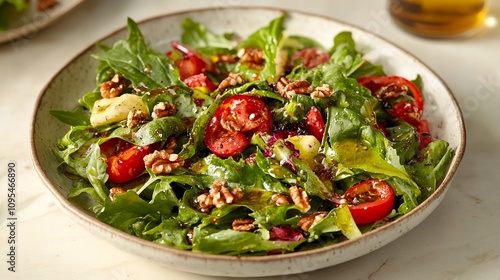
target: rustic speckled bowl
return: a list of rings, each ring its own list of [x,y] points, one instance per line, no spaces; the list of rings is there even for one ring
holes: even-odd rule
[[[327,18],[291,11],[285,25],[288,33],[310,36],[329,47],[335,34],[345,30],[351,31],[359,46],[371,61],[383,64],[388,73],[404,76],[413,79],[417,74],[421,75],[425,85],[424,94],[426,105],[425,117],[430,121],[430,128],[438,138],[447,140],[456,151],[452,164],[444,180],[435,193],[415,209],[400,219],[368,233],[357,239],[326,247],[309,251],[288,254],[256,257],[241,257],[210,255],[179,250],[153,243],[125,233],[99,221],[87,209],[89,202],[82,197],[76,202],[67,201],[66,196],[71,186],[70,181],[57,171],[58,162],[51,152],[57,141],[69,128],[60,123],[49,114],[50,109],[71,109],[75,107],[80,96],[95,86],[95,69],[99,63],[89,55],[97,51],[94,43],[77,56],[59,71],[47,85],[40,95],[34,112],[31,131],[31,146],[34,165],[40,177],[53,194],[63,210],[91,232],[107,240],[122,249],[155,261],[172,268],[195,273],[220,276],[251,277],[301,273],[335,265],[358,257],[380,248],[406,233],[423,221],[441,202],[464,154],[466,137],[464,124],[460,110],[455,99],[449,89],[437,75],[425,65],[407,52],[384,40],[359,28]],[[192,17],[205,24],[215,33],[236,32],[242,36],[246,36],[259,27],[264,26],[272,19],[280,15],[282,11],[264,8],[229,8],[190,11],[153,18],[139,23],[140,27],[148,43],[159,50],[166,50],[171,40],[178,39],[181,32],[181,22],[186,17]],[[128,36],[125,27],[99,41],[110,46],[117,40]]]

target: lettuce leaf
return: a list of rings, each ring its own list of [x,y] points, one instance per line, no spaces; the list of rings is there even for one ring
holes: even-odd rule
[[[410,173],[414,179],[422,188],[423,194],[421,200],[425,199],[432,194],[443,180],[454,156],[454,151],[445,140],[436,140],[420,151],[418,157],[423,160],[410,164]]]
[[[195,228],[194,232],[193,251],[214,254],[239,255],[250,254],[259,254],[264,255],[270,251],[276,251],[291,252],[299,245],[305,241],[305,239],[298,241],[275,241],[269,240],[269,231],[259,230],[252,232],[240,232],[229,229],[221,230],[216,228],[206,227],[202,229]]]
[[[143,36],[135,22],[129,18],[128,23],[129,34],[127,39],[120,40],[115,43],[112,48],[92,55],[95,58],[105,63],[117,73],[120,73],[126,79],[130,81],[135,88],[143,87],[152,90],[167,87],[172,85],[178,83],[178,73],[175,71],[171,61],[163,54],[148,47]]]
[[[185,18],[182,25],[183,29],[183,32],[181,36],[181,42],[197,50],[206,55],[210,55],[224,53],[228,53],[237,47],[238,42],[232,40],[233,34],[228,34],[218,35],[211,32],[206,28],[206,26],[193,20],[189,18]]]
[[[258,74],[259,80],[264,80],[272,83],[277,78],[277,59],[279,47],[283,34],[284,27],[283,23],[286,15],[283,15],[271,21],[268,26],[259,29],[250,35],[240,46],[240,48],[244,48],[249,47],[262,49],[265,61],[265,64],[263,68]],[[247,73],[247,79],[252,81],[252,73]],[[237,72],[247,72],[250,70],[244,71],[242,70]]]

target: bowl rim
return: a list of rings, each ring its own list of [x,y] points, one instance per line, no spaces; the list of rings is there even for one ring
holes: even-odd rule
[[[323,254],[346,247],[350,247],[399,224],[403,224],[423,210],[433,201],[439,198],[449,189],[450,184],[458,169],[465,152],[467,139],[463,114],[453,93],[441,77],[425,63],[405,49],[386,39],[359,26],[328,16],[291,9],[260,6],[232,6],[228,7],[215,7],[188,9],[160,14],[137,21],[138,25],[170,16],[179,16],[192,13],[207,12],[213,12],[219,10],[261,10],[281,12],[289,14],[297,14],[309,17],[320,18],[372,36],[385,43],[391,45],[400,50],[420,64],[443,85],[452,102],[452,106],[456,108],[457,118],[459,120],[460,136],[453,160],[443,181],[429,197],[415,208],[399,218],[369,232],[356,239],[343,241],[339,243],[315,249],[276,255],[256,256],[233,256],[209,254],[178,249],[155,243],[130,234],[113,227],[99,220],[94,216],[70,202],[65,196],[58,191],[58,187],[53,184],[45,173],[38,158],[35,142],[36,127],[36,120],[39,113],[37,109],[40,105],[50,84],[71,64],[98,43],[127,29],[126,25],[120,27],[96,40],[80,51],[59,69],[50,79],[38,94],[33,110],[30,131],[30,156],[35,169],[42,181],[56,199],[62,209],[78,222],[92,225],[101,231],[107,232],[122,239],[134,242],[141,246],[147,247],[156,251],[163,251],[170,254],[181,257],[197,258],[203,260],[249,262],[256,263],[290,260],[314,254]],[[375,250],[383,246],[379,246],[371,251]]]

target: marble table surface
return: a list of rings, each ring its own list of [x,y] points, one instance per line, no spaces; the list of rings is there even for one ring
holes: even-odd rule
[[[495,24],[495,18],[500,20],[500,1],[492,0],[490,27],[477,37],[462,40],[427,40],[410,35],[397,28],[389,18],[384,0],[277,1],[269,0],[244,1],[240,0],[174,1],[149,0],[145,1],[109,1],[87,0],[67,15],[43,29],[23,38],[0,45],[0,130],[3,136],[0,148],[0,279],[183,279],[196,280],[221,279],[172,270],[121,250],[89,233],[59,209],[54,199],[37,175],[30,160],[29,129],[36,97],[53,75],[71,59],[93,42],[124,25],[128,16],[140,21],[149,17],[193,8],[248,5],[284,7],[332,17],[366,29],[395,43],[412,53],[433,69],[449,86],[454,93],[464,113],[468,135],[466,154],[451,187],[443,201],[429,217],[414,229],[386,246],[362,257],[333,267],[302,274],[263,278],[271,280],[284,279],[467,279],[500,279],[500,128],[500,26]],[[14,162],[17,167],[16,234],[16,272],[8,271],[9,237],[7,185],[8,162]]]

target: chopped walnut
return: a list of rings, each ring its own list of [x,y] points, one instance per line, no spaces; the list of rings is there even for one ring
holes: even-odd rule
[[[385,101],[387,101],[387,99],[391,99],[396,98],[400,96],[406,96],[410,97],[408,94],[409,89],[406,85],[399,86],[395,84],[391,84],[385,87],[384,87],[376,93],[376,97],[380,100]],[[409,106],[409,108],[405,108],[407,114],[409,114],[411,118],[418,119],[421,117],[421,113],[416,106]]]
[[[176,109],[175,105],[167,103],[168,102],[159,102],[153,107],[152,118],[155,119],[173,115],[176,113]]]
[[[177,143],[175,138],[173,137],[169,137],[166,142],[164,149],[167,153],[172,154],[174,153],[176,146],[177,148]]]
[[[273,202],[278,206],[284,205],[288,205],[290,203],[289,198],[287,195],[279,194],[274,194],[271,199],[272,199]]]
[[[311,97],[316,98],[321,98],[328,97],[331,95],[332,91],[331,87],[327,84],[323,84],[322,86],[318,87],[317,86],[311,94]]]
[[[304,189],[301,188],[296,186],[293,186],[289,188],[290,196],[295,205],[299,207],[303,212],[307,212],[310,208],[311,207],[310,205],[308,196]]]
[[[126,85],[124,78],[119,74],[115,74],[110,80],[102,83],[100,87],[100,92],[102,97],[105,98],[111,98],[119,96],[125,89]]]
[[[193,243],[193,239],[194,235],[193,237],[194,232],[193,229],[189,229],[186,235],[186,239],[188,242],[188,243],[192,245]]]
[[[377,96],[380,100],[384,100],[394,98],[396,98],[403,95],[406,95],[408,91],[408,87],[406,86],[401,86],[401,87],[395,84],[391,84],[386,87],[382,88],[378,93],[377,91]]]
[[[213,202],[212,197],[207,194],[200,194],[197,198],[196,200],[199,206],[200,210],[204,213],[208,213],[213,206]]]
[[[152,153],[147,155],[143,159],[146,167],[150,168],[154,174],[168,174],[180,167],[184,165],[184,159],[177,154],[171,154],[164,150],[157,150]]]
[[[237,115],[228,115],[226,118],[222,118],[220,121],[221,126],[226,130],[230,132],[237,132],[242,131],[245,125],[245,122],[240,119]]]
[[[238,59],[235,56],[228,53],[222,53],[224,54],[220,54],[216,55],[215,60],[215,62],[220,63],[228,63],[233,64],[231,63],[236,63]]]
[[[225,180],[215,180],[210,189],[208,194],[202,194],[197,197],[197,202],[200,207],[201,211],[205,213],[209,212],[212,206],[219,208],[226,204],[232,204],[242,199],[244,195],[243,191],[239,188],[235,188],[231,190],[225,187]]]
[[[291,81],[285,77],[281,77],[278,81],[275,86],[275,92],[288,99],[289,100],[291,100],[293,95],[296,94],[309,94],[313,92],[314,88],[308,81],[304,80],[295,81]]]
[[[238,218],[240,219],[235,219],[232,223],[232,229],[236,231],[243,232],[248,232],[255,229],[256,227],[256,225],[254,223],[255,220],[252,218]]]
[[[147,114],[139,110],[133,110],[135,111],[130,111],[127,117],[127,127],[132,128],[136,126],[142,121],[146,120],[147,116]]]
[[[117,194],[121,194],[126,192],[126,190],[124,188],[120,187],[114,187],[112,188],[111,188],[109,193],[109,197],[111,201],[114,201],[114,199]]]
[[[328,215],[328,211],[317,211],[311,215],[303,217],[299,220],[298,225],[302,230],[307,231],[313,226],[319,222],[323,219]]]
[[[246,82],[244,78],[238,73],[233,73],[231,72],[226,78],[222,80],[218,86],[217,90],[220,92],[221,92],[228,88],[232,86],[235,86],[239,84],[243,84]]]
[[[264,54],[262,50],[257,48],[242,48],[238,50],[237,55],[239,57],[240,61],[249,65],[253,68],[261,68],[264,64],[265,63]]]
[[[254,153],[250,154],[245,160],[245,164],[250,165],[254,164],[256,161],[256,154]]]

